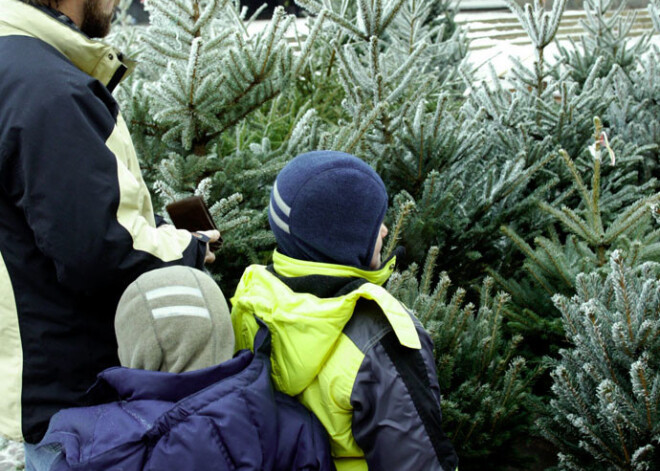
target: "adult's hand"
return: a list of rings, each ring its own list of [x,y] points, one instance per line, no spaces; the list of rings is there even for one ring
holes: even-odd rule
[[[205,231],[197,231],[192,234],[206,242],[206,253],[204,263],[209,264],[214,262],[216,258],[214,253],[210,250],[209,244],[218,241],[220,237],[220,232],[216,230],[209,230]]]

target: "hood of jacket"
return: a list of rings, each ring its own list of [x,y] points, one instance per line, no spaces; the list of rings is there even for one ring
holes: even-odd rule
[[[37,8],[17,0],[0,0],[0,36],[13,35],[32,37],[42,40],[53,47],[66,57],[77,67],[82,71],[102,82],[111,91],[134,67],[134,62],[127,59],[117,50],[110,46],[90,39],[80,31],[76,30]]]
[[[110,368],[99,374],[97,383],[94,387],[102,387],[103,382],[116,391],[117,399],[126,401],[148,399],[155,399],[163,401],[177,402],[210,386],[227,378],[233,377],[245,369],[251,363],[253,356],[251,352],[243,350],[233,358],[218,365],[202,369],[180,373],[174,373],[119,367]]]
[[[358,300],[362,298],[374,301],[381,307],[402,345],[415,349],[422,348],[412,319],[405,307],[381,286],[393,272],[397,258],[390,259],[380,270],[368,271],[346,266],[296,260],[275,252],[273,258],[273,273],[266,266],[254,265],[247,268],[232,299],[232,320],[236,337],[236,349],[250,348],[258,327],[255,316],[267,324],[272,336],[272,349],[271,353],[272,377],[277,389],[294,396],[306,389],[317,376],[333,351],[347,323],[351,318]],[[309,282],[320,281],[324,277],[367,280],[347,293],[329,297],[320,297],[307,292],[295,292],[277,276],[295,278],[310,277]]]

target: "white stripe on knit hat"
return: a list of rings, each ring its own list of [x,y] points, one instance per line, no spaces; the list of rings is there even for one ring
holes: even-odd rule
[[[145,296],[147,300],[151,300],[163,297],[170,296],[176,296],[180,295],[193,296],[203,298],[201,291],[199,289],[186,286],[168,286],[148,291]]]
[[[210,312],[205,308],[190,306],[171,306],[167,307],[152,309],[152,317],[157,320],[160,319],[181,316],[185,316],[200,317],[210,319]]]
[[[287,224],[278,216],[273,207],[272,202],[271,202],[269,210],[271,216],[276,225],[282,230],[288,234],[290,234],[290,229],[288,224]]]
[[[279,209],[288,217],[290,216],[291,211],[291,207],[286,204],[279,193],[277,186],[277,181],[275,181],[273,188],[273,196],[276,203]]]

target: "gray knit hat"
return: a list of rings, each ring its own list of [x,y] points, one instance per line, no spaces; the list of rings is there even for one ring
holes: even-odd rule
[[[177,373],[199,369],[219,364],[233,356],[235,342],[229,311],[224,295],[213,279],[201,271],[189,267],[173,266],[148,272],[142,275],[125,290],[119,302],[115,319],[115,330],[117,338],[119,358],[122,366],[141,369]]]

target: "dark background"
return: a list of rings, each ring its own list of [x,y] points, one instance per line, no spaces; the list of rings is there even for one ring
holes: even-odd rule
[[[248,7],[248,16],[255,12],[259,7],[265,3],[269,6],[260,14],[259,18],[263,19],[267,19],[271,17],[274,9],[277,6],[284,6],[287,12],[299,15],[301,14],[302,10],[294,4],[294,0],[243,0],[240,4]],[[129,14],[139,23],[148,23],[148,15],[144,10],[141,0],[134,0],[129,10]]]

